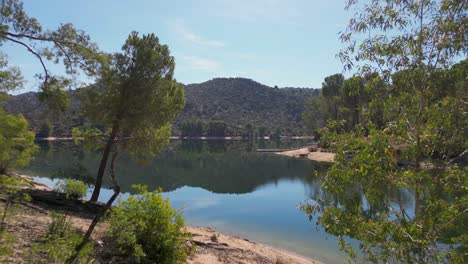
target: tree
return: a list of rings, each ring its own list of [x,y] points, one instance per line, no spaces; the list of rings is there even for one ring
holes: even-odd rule
[[[303,118],[307,126],[310,130],[315,131],[325,126],[330,119],[337,120],[344,118],[342,106],[340,106],[341,99],[340,96],[341,95],[340,90],[345,80],[343,74],[334,74],[329,76],[325,77],[322,87],[321,92],[319,96],[310,97],[305,103],[305,110],[303,114]]]
[[[23,78],[20,71],[18,67],[13,67],[9,66],[6,54],[0,52],[0,92],[3,93],[10,92],[8,91],[14,90],[21,86],[23,83]]]
[[[89,36],[84,31],[76,29],[71,23],[62,24],[55,30],[44,30],[40,23],[35,18],[28,16],[24,10],[22,1],[18,0],[0,0],[0,46],[7,43],[24,47],[26,51],[36,58],[42,67],[43,71],[41,74],[37,74],[37,78],[41,82],[40,89],[39,99],[48,102],[50,107],[62,110],[68,105],[69,99],[63,89],[67,86],[71,84],[71,80],[63,77],[52,74],[46,62],[48,60],[54,63],[62,63],[65,67],[66,74],[74,75],[82,72],[93,77],[101,65],[106,62],[107,57],[102,55],[95,44],[91,41]],[[16,67],[14,73],[20,72]]]
[[[331,113],[328,109],[326,99],[321,95],[315,96],[308,99],[305,103],[305,110],[303,114],[303,119],[307,127],[312,131],[317,131],[321,128],[325,126],[327,121],[331,118]]]
[[[468,203],[466,168],[454,164],[453,158],[467,148],[467,116],[464,110],[468,96],[466,86],[467,72],[463,62],[457,65],[452,64],[467,54],[466,25],[466,1],[443,0],[439,1],[382,1],[372,0],[361,4],[356,1],[348,1],[347,10],[356,7],[356,15],[350,20],[347,30],[341,34],[341,40],[350,46],[339,53],[347,69],[356,68],[361,76],[377,73],[370,86],[378,89],[369,91],[370,102],[364,103],[361,108],[371,109],[378,105],[382,106],[381,123],[376,125],[373,118],[366,119],[367,123],[348,132],[340,133],[332,130],[326,136],[337,154],[336,161],[323,180],[323,187],[334,197],[333,201],[306,204],[303,208],[311,216],[320,212],[318,220],[328,232],[338,236],[340,247],[357,260],[357,255],[343,238],[350,237],[360,241],[360,248],[365,259],[372,262],[382,262],[393,261],[407,263],[450,262],[459,263],[466,262]],[[400,200],[402,193],[412,194],[414,203],[406,206]],[[441,247],[439,243],[445,243],[447,247]],[[457,88],[464,85],[463,91]]]
[[[259,137],[262,141],[267,134],[267,128],[264,126],[260,126],[261,127],[258,127],[257,131],[258,135],[258,139]]]
[[[243,138],[245,138],[249,140],[253,140],[254,138],[254,126],[253,128],[252,124],[248,123],[249,124],[246,124],[242,134],[243,136]]]
[[[278,127],[274,132],[270,134],[270,139],[273,140],[280,140],[281,138],[281,131]]]
[[[28,130],[28,123],[22,115],[15,116],[5,114],[0,107],[0,174],[5,174],[12,169],[25,166],[32,160],[34,154],[38,149],[34,142],[34,133]]]
[[[209,121],[208,123],[207,136],[214,137],[225,137],[227,132],[227,126],[225,122],[223,121]]]
[[[365,86],[363,78],[359,76],[354,76],[344,81],[342,86],[340,88],[340,98],[343,105],[348,109],[349,109],[352,114],[351,122],[350,127],[352,128],[359,123],[360,109],[361,105],[365,100],[364,90]]]
[[[205,122],[199,119],[192,119],[186,121],[182,123],[181,128],[181,136],[186,137],[184,136],[193,137],[200,137],[204,135],[206,130],[206,126]]]
[[[332,107],[332,118],[336,120],[338,119],[338,97],[340,94],[340,89],[343,84],[344,80],[344,76],[341,74],[335,74],[329,76],[325,78],[323,83],[322,84],[322,89],[321,93],[323,97],[327,100]]]
[[[167,46],[159,44],[159,39],[153,34],[144,35],[140,37],[137,32],[132,32],[122,47],[122,52],[114,54],[112,62],[109,67],[102,72],[102,76],[98,81],[95,87],[86,90],[83,99],[82,108],[84,115],[90,119],[94,124],[99,124],[105,127],[104,131],[106,138],[102,156],[91,201],[97,201],[102,184],[104,174],[109,156],[112,151],[118,152],[117,147],[126,149],[129,153],[141,158],[155,155],[168,142],[170,135],[170,123],[182,109],[184,105],[183,87],[176,82],[173,77],[175,64]],[[97,133],[87,134],[96,138]],[[79,135],[81,131],[76,130],[75,135]]]
[[[53,127],[52,123],[48,120],[44,120],[40,127],[40,130],[36,133],[36,137],[43,138],[47,138],[51,136],[52,135]]]

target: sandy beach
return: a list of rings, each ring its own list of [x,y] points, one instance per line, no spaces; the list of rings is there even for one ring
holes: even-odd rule
[[[335,157],[334,153],[327,152],[323,152],[320,148],[310,147],[305,147],[303,148],[279,152],[275,152],[275,154],[287,156],[292,157],[301,158],[322,162],[334,162]]]

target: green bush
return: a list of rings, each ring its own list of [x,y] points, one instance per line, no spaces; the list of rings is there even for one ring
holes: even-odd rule
[[[60,192],[62,192],[66,194],[67,199],[73,199],[75,200],[83,198],[87,193],[88,189],[87,185],[83,182],[78,180],[68,179],[70,178],[63,180],[62,180],[58,182],[55,189]]]
[[[13,255],[14,251],[12,248],[15,241],[15,238],[6,230],[1,230],[0,233],[0,257],[5,256]]]
[[[110,217],[110,224],[107,235],[112,244],[112,254],[114,258],[118,254],[122,258],[131,263],[184,263],[192,248],[186,247],[184,242],[191,236],[184,231],[184,220],[182,217],[182,212],[172,208],[168,200],[163,198],[160,191],[151,192],[147,191],[145,187],[139,186],[133,186],[139,191],[139,195],[130,196],[127,200],[122,202],[117,206],[113,208]]]
[[[65,214],[51,213],[52,222],[48,225],[48,233],[44,239],[33,245],[33,252],[38,253],[44,253],[52,260],[64,262],[66,260],[75,253],[76,246],[81,243],[83,237],[77,230],[73,229],[70,222]],[[79,257],[80,261],[86,263],[89,259],[89,255],[92,249],[92,244],[88,243],[84,249],[80,251]]]
[[[5,114],[3,110],[0,107],[0,174],[5,174],[14,169],[26,166],[33,158],[38,149],[34,142],[35,137],[34,133],[29,131],[27,120],[21,115],[11,115]]]

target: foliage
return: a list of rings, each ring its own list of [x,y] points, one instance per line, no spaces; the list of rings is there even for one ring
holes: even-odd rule
[[[51,260],[60,261],[64,261],[74,254],[75,254],[75,248],[82,240],[82,235],[72,227],[71,223],[66,214],[61,214],[53,212],[51,214],[52,221],[48,226],[48,232],[45,238],[33,245],[33,252],[39,253],[41,252],[46,254]],[[92,247],[90,242],[84,249],[80,251],[79,258],[81,262],[86,263],[89,258],[89,254],[91,253]]]
[[[276,90],[272,88],[247,79],[237,78],[224,78],[211,80],[203,83],[185,85],[185,95],[186,105],[181,114],[173,121],[172,126],[174,135],[187,135],[183,126],[196,120],[200,120],[206,123],[217,120],[226,122],[226,136],[244,136],[248,133],[247,124],[255,131],[260,126],[266,127],[268,131],[273,131],[277,128],[287,128],[291,130],[290,135],[302,135],[307,134],[305,123],[309,118],[301,118],[305,108],[305,102],[309,98],[315,98],[319,93],[319,89],[303,88],[283,88]],[[43,116],[47,113],[47,108],[42,106],[30,111],[31,107],[23,103],[28,100],[31,105],[39,105],[35,92],[11,96],[5,104],[5,110],[9,113],[23,113],[29,122],[33,131],[39,131],[42,125]],[[58,136],[70,136],[70,132],[76,126],[87,122],[86,118],[80,114],[80,100],[77,95],[81,89],[68,92],[71,99],[71,106],[63,113],[54,119],[53,126],[53,135]],[[317,101],[322,102],[323,97]],[[316,113],[321,111],[313,111]]]
[[[407,263],[430,263],[445,260],[459,261],[466,252],[458,252],[466,242],[466,226],[463,222],[466,217],[468,198],[467,185],[466,170],[457,166],[449,166],[439,169],[416,172],[413,168],[398,167],[395,151],[391,146],[392,136],[376,129],[371,129],[367,138],[357,132],[342,134],[336,139],[338,143],[336,161],[323,180],[323,188],[335,198],[332,202],[318,201],[312,204],[306,204],[301,208],[309,215],[320,214],[317,221],[324,226],[327,232],[340,237],[340,247],[358,262],[363,261],[358,259],[353,247],[345,242],[344,237],[350,237],[360,241],[360,249],[368,261],[384,263],[392,259]],[[415,194],[417,189],[420,193],[421,207],[414,212],[402,204],[404,194],[409,192]],[[439,245],[441,241],[451,246],[447,247]]]
[[[271,140],[279,140],[281,139],[281,135],[282,135],[281,129],[277,128],[276,130],[275,128],[275,131],[271,133],[269,137],[270,137]]]
[[[206,124],[202,120],[196,119],[194,120],[188,120],[181,124],[180,130],[181,136],[186,137],[186,136],[191,137],[200,137],[206,135]]]
[[[8,256],[14,253],[14,250],[12,249],[13,243],[14,245],[15,240],[14,236],[10,234],[7,230],[1,230],[0,233],[0,257],[4,256]]]
[[[260,126],[266,127],[268,131],[273,131],[277,128],[282,128],[287,127],[292,129],[294,135],[303,135],[306,131],[302,118],[302,114],[304,110],[304,103],[309,97],[313,97],[319,93],[319,89],[303,88],[286,88],[276,89],[259,83],[249,79],[239,78],[217,78],[198,84],[190,84],[185,86],[186,105],[182,113],[175,123],[175,133],[181,131],[184,123],[199,119],[206,122],[213,120],[220,120],[225,122],[227,126],[227,136],[242,136],[246,133],[245,128],[249,123],[255,131]]]
[[[56,190],[60,192],[62,192],[66,194],[67,199],[71,199],[76,200],[81,199],[85,196],[86,196],[88,189],[87,185],[83,182],[78,180],[75,180],[68,178],[67,179],[57,182],[56,186]]]
[[[184,231],[184,221],[182,217],[182,212],[176,210],[172,208],[168,200],[163,198],[160,191],[148,192],[145,187],[139,186],[134,187],[139,191],[139,195],[133,195],[112,209],[109,222],[108,236],[116,251],[111,252],[114,256],[118,254],[122,258],[134,263],[184,263],[191,249],[186,247],[184,243],[189,238],[189,234]]]
[[[27,165],[33,157],[33,154],[37,151],[37,147],[34,143],[34,133],[28,130],[28,124],[22,115],[14,116],[5,114],[0,107],[0,174],[6,174],[9,170]]]
[[[317,131],[326,126],[328,122],[332,120],[336,121],[343,122],[344,128],[348,131],[352,129],[357,125],[366,123],[368,118],[377,124],[382,125],[381,116],[381,108],[383,107],[378,99],[385,96],[383,90],[385,86],[380,77],[374,73],[368,73],[362,76],[356,75],[346,79],[340,74],[336,74],[326,77],[322,88],[322,92],[321,96],[309,98],[306,102],[306,111],[302,114],[306,124],[310,130]],[[375,98],[372,104],[370,103]]]
[[[225,122],[223,121],[209,121],[208,124],[208,126],[206,134],[207,136],[216,137],[222,137],[226,136],[227,132],[227,126]]]
[[[103,64],[105,65],[107,57],[100,54],[96,45],[91,41],[89,36],[83,31],[77,29],[70,23],[61,24],[56,30],[44,30],[36,18],[28,16],[24,10],[22,0],[2,0],[0,7],[0,15],[2,19],[0,22],[0,45],[7,43],[14,45],[18,45],[24,48],[35,58],[36,58],[42,67],[43,73],[35,76],[41,81],[39,98],[43,101],[50,102],[50,107],[58,109],[64,110],[67,105],[68,100],[64,88],[71,84],[71,80],[63,77],[52,74],[46,62],[47,60],[57,64],[60,63],[64,66],[67,74],[72,75],[78,74],[80,71],[90,76],[94,75]],[[10,82],[6,84],[11,84],[16,87],[19,83],[19,72],[16,67],[9,71]],[[12,85],[6,85],[2,89],[7,90],[11,90]],[[0,66],[4,66],[1,62]],[[4,84],[4,80],[0,80]],[[3,77],[3,72],[0,76]]]
[[[0,92],[3,92],[2,93],[17,89],[19,87],[23,84],[23,78],[19,69],[20,68],[14,67],[10,67],[8,64],[7,58],[6,54],[0,52]]]
[[[366,261],[382,263],[391,262],[416,263],[462,263],[466,261],[468,199],[466,169],[450,162],[452,158],[467,149],[467,116],[464,110],[467,98],[466,79],[466,59],[457,64],[452,65],[463,53],[466,57],[466,35],[462,29],[467,17],[465,1],[381,1],[374,0],[361,3],[349,0],[348,9],[356,7],[356,15],[350,20],[347,30],[341,34],[341,40],[350,45],[339,54],[347,69],[358,68],[358,75],[345,81],[341,89],[341,104],[357,114],[353,126],[349,127],[340,120],[331,120],[323,131],[325,141],[337,154],[335,162],[323,180],[323,187],[335,199],[303,204],[302,208],[310,217],[319,214],[317,221],[324,226],[326,231],[339,237],[339,246],[357,262],[363,261],[344,238],[349,237],[359,240],[362,256]],[[405,205],[401,202],[411,196],[414,203]],[[364,35],[364,40],[356,41]]]
[[[224,137],[228,135],[228,129],[227,125],[224,121],[214,120],[205,121],[198,119],[188,120],[181,124],[180,130],[181,136],[186,137],[200,137],[204,136],[213,137]]]
[[[53,127],[50,121],[48,120],[45,121],[44,120],[39,130],[36,134],[36,137],[41,138],[47,138],[51,136],[53,131]]]
[[[114,145],[125,149],[133,155],[142,158],[157,154],[168,141],[171,133],[170,123],[182,109],[184,105],[183,89],[173,78],[175,64],[167,46],[159,44],[159,39],[153,34],[140,36],[135,32],[131,32],[122,48],[122,52],[114,54],[111,65],[101,73],[101,77],[97,84],[83,91],[81,107],[84,115],[95,125],[100,125],[106,138],[102,161],[100,165],[94,191],[91,200],[97,201],[109,155]]]
[[[262,139],[266,136],[268,135],[267,128],[264,126],[260,126],[257,130],[257,134],[260,139]]]

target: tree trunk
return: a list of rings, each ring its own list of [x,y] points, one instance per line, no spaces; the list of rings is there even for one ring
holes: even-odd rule
[[[111,134],[106,144],[100,164],[96,180],[94,189],[90,200],[91,202],[95,202],[97,201],[100,194],[100,188],[101,190],[104,175],[107,164],[108,158],[119,128],[119,123],[115,122],[112,128]]]
[[[115,178],[115,171],[114,166],[117,155],[117,152],[115,152],[112,158],[111,163],[111,171],[110,176],[112,181],[114,185],[114,193],[110,199],[107,202],[104,208],[98,213],[94,217],[91,223],[80,244],[75,247],[75,253],[69,258],[64,263],[71,264],[78,262],[78,257],[81,251],[86,245],[88,243],[95,228],[104,214],[111,208],[113,203],[116,199],[120,193],[120,186],[117,182]]]
[[[355,126],[359,124],[360,123],[359,116],[359,109],[357,108],[356,107],[354,111],[355,117]]]

